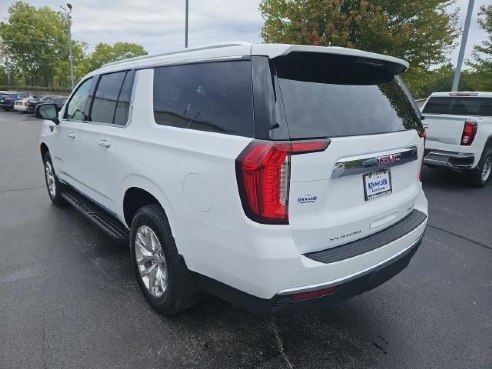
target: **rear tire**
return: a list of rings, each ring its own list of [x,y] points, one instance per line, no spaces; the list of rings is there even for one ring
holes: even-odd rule
[[[492,176],[492,147],[489,146],[485,148],[481,158],[479,162],[476,167],[470,171],[469,176],[470,184],[475,187],[484,187]]]
[[[181,255],[178,253],[168,220],[162,208],[157,204],[143,206],[134,217],[131,225],[130,242],[130,247],[132,262],[140,288],[147,301],[156,312],[165,315],[173,315],[193,305],[198,294],[195,283]]]
[[[52,202],[56,206],[62,206],[66,204],[65,200],[62,196],[63,189],[63,185],[58,179],[55,172],[49,152],[46,152],[43,158],[44,169],[45,173],[45,182],[47,187],[48,193]]]

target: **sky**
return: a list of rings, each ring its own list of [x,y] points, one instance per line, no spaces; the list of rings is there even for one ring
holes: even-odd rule
[[[184,26],[185,0],[70,0],[73,7],[73,38],[87,43],[91,51],[98,42],[114,43],[120,41],[139,43],[151,54],[184,48]],[[261,42],[260,34],[263,20],[258,9],[260,0],[190,0],[189,47],[224,41],[245,41],[254,43]],[[475,0],[474,12],[465,54],[465,58],[470,58],[473,45],[485,40],[486,34],[477,24],[477,15],[480,5],[492,4],[492,0]],[[36,7],[47,5],[56,10],[68,0],[28,0],[27,2]],[[453,8],[460,7],[458,26],[463,27],[469,0],[457,0]],[[15,0],[0,0],[0,20],[7,18],[7,8]],[[449,55],[454,64],[458,54],[458,47]]]

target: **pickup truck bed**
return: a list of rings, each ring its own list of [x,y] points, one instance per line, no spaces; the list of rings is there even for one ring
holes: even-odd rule
[[[466,172],[473,184],[480,187],[484,186],[491,177],[492,167],[492,93],[433,93],[422,107],[427,137],[424,164],[431,167],[443,167]]]

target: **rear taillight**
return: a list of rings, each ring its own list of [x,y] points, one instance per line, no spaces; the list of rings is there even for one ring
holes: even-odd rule
[[[272,224],[288,224],[288,204],[290,177],[290,161],[291,155],[323,151],[329,146],[329,140],[325,139],[316,140],[287,142],[276,142],[256,140],[249,144],[239,156],[236,161],[236,173],[240,195],[245,213],[251,219],[259,223]]]
[[[420,138],[423,138],[424,142],[424,151],[425,153],[426,135],[426,129],[424,128],[418,130],[418,134]],[[421,183],[423,179],[423,160],[424,158],[422,157],[420,169],[419,174],[419,179]]]
[[[475,137],[477,130],[477,123],[472,121],[465,121],[461,141],[461,145],[470,146],[472,143]]]
[[[27,106],[28,105],[27,100],[25,103],[24,101],[24,106]]]

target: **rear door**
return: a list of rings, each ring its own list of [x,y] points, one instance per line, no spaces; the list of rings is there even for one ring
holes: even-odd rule
[[[80,127],[78,144],[79,156],[78,164],[83,192],[95,201],[109,209],[114,211],[114,194],[116,193],[114,185],[114,176],[110,173],[115,170],[116,161],[115,152],[120,140],[121,130],[126,127],[129,111],[130,100],[133,83],[133,73],[129,70],[100,75],[91,104],[89,120],[85,122]]]
[[[421,190],[419,175],[423,150],[423,141],[418,132],[422,127],[417,110],[403,84],[393,73],[390,67],[378,62],[362,60],[358,58],[326,55],[322,57],[307,54],[281,58],[274,61],[279,89],[281,93],[290,140],[300,140],[318,138],[327,138],[331,141],[326,151],[300,155],[292,155],[289,203],[289,220],[296,243],[302,253],[321,250],[359,239],[383,229],[401,219],[410,213]]]

